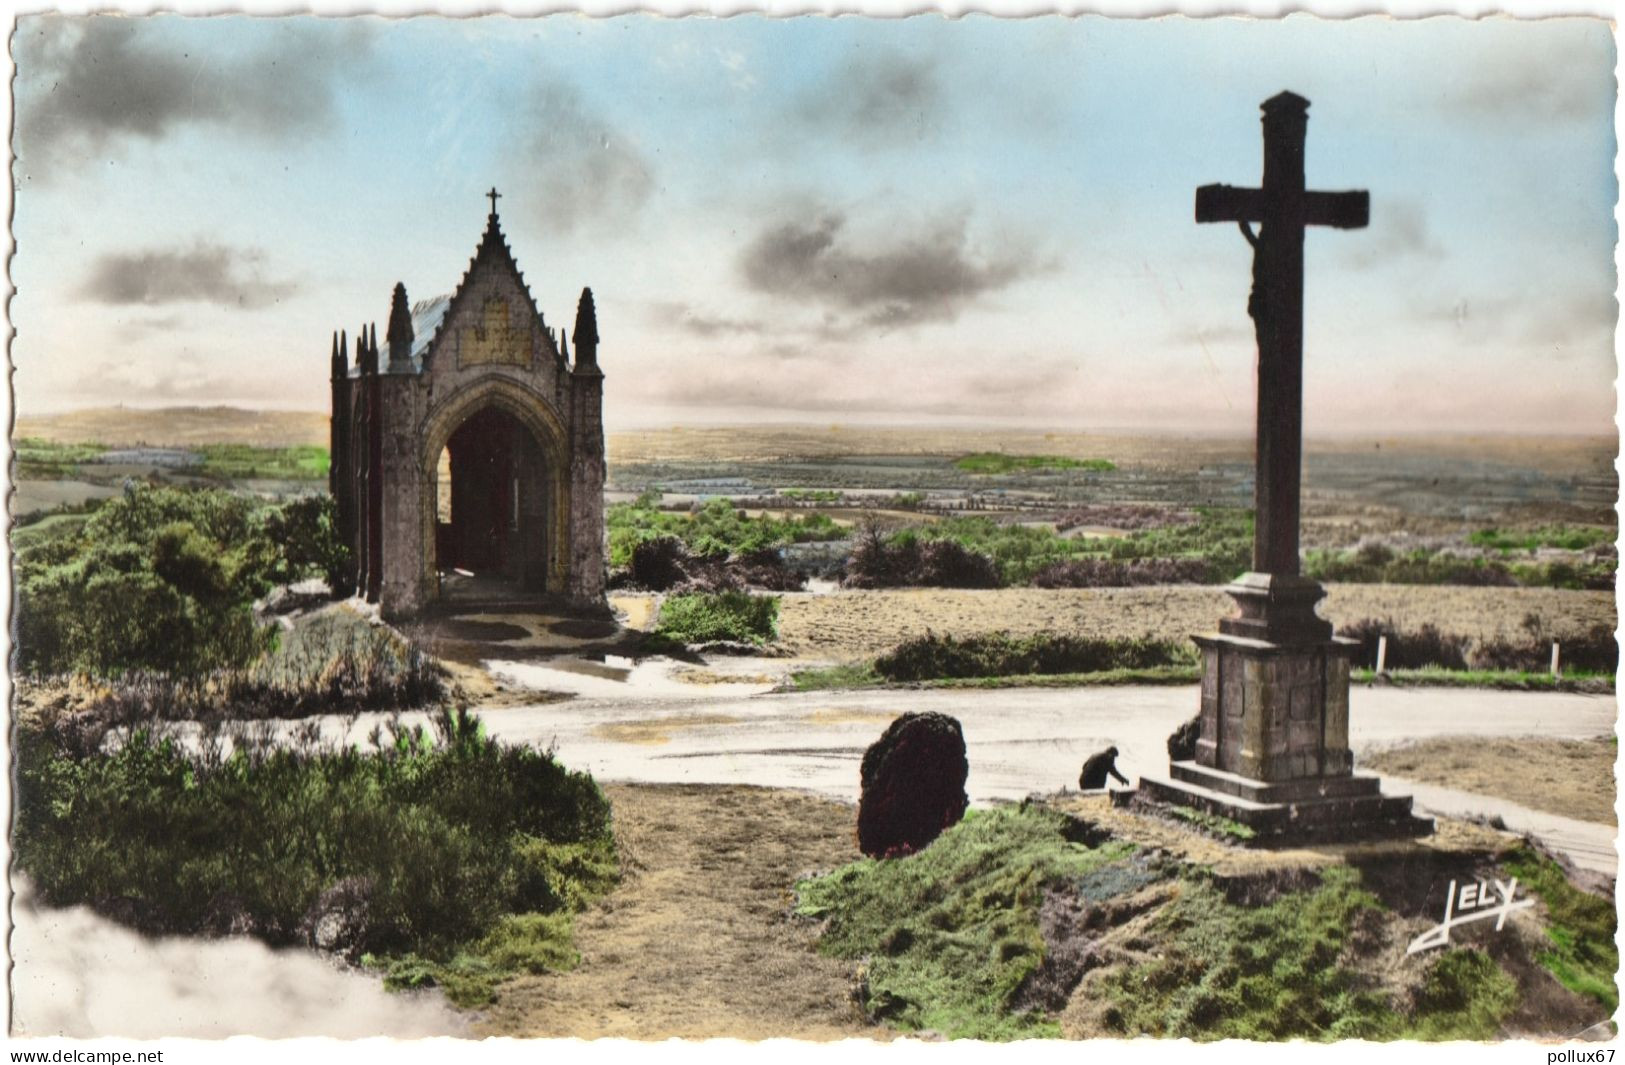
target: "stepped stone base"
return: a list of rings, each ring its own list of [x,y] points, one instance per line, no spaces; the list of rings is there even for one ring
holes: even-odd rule
[[[1284,845],[1417,837],[1432,834],[1434,821],[1413,814],[1411,797],[1383,795],[1377,776],[1363,774],[1262,781],[1184,761],[1170,764],[1170,779],[1142,777],[1137,798],[1159,804],[1188,807],[1240,823],[1255,832],[1254,845]]]

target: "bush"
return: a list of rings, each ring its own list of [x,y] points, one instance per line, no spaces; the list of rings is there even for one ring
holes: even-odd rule
[[[718,641],[764,644],[776,638],[779,601],[775,596],[753,596],[743,591],[727,591],[722,593],[671,596],[662,603],[654,635],[683,643],[700,643]]]
[[[1017,639],[1004,633],[959,638],[929,634],[908,640],[875,661],[875,671],[887,680],[907,682],[939,679],[1098,672],[1116,669],[1140,669],[1195,664],[1196,650],[1185,643],[1151,638],[1099,638],[1043,633]]]
[[[1367,619],[1338,628],[1338,635],[1357,640],[1361,646],[1353,661],[1356,667],[1375,668],[1379,636],[1389,637],[1385,665],[1389,669],[1440,668],[1450,670],[1477,670],[1543,673],[1549,670],[1553,637],[1543,631],[1537,618],[1525,619],[1526,636],[1522,639],[1502,637],[1476,640],[1468,636],[1443,632],[1431,624],[1424,624],[1420,629],[1404,631],[1392,620]],[[1619,665],[1619,646],[1610,627],[1598,624],[1585,633],[1555,638],[1560,645],[1560,668],[1566,672],[1613,674]]]
[[[80,671],[107,678],[131,671],[155,671],[186,677],[246,665],[266,649],[270,637],[254,624],[250,605],[274,585],[341,567],[342,551],[333,535],[331,502],[301,499],[278,508],[226,492],[143,487],[106,502],[75,531],[38,543],[17,555],[19,666],[32,674]]]
[[[1417,630],[1401,632],[1392,620],[1364,619],[1338,629],[1337,635],[1359,641],[1360,649],[1352,662],[1356,667],[1375,668],[1380,636],[1388,636],[1385,667],[1389,669],[1414,669],[1432,667],[1455,670],[1468,669],[1467,651],[1471,641],[1469,637],[1444,633],[1429,622]]]
[[[1083,587],[1150,583],[1225,582],[1246,570],[1251,554],[1252,520],[1249,512],[1203,509],[1185,521],[1156,522],[1122,537],[1066,538],[1050,527],[999,522],[983,516],[951,518],[885,535],[873,521],[866,524],[848,562],[847,585],[867,588],[933,584],[934,574],[921,571],[922,554],[931,543],[954,543],[970,555],[990,560],[994,583],[988,583],[988,566],[977,559],[954,569],[960,583],[940,586],[975,587],[1033,584],[1046,587]],[[1125,514],[1120,520],[1140,520]]]
[[[20,730],[16,857],[49,905],[86,904],[123,913],[145,932],[189,934],[208,932],[225,908],[236,924],[275,946],[309,941],[323,895],[342,888],[365,905],[365,919],[350,946],[354,952],[411,953],[442,961],[486,936],[509,914],[569,912],[608,887],[614,876],[608,804],[589,775],[567,771],[548,754],[489,741],[473,717],[447,712],[436,720],[437,735],[392,727],[387,737],[375,728],[370,751],[318,745],[309,729],[292,746],[272,744],[269,730],[206,733],[200,750],[189,755],[172,739],[141,729],[127,735],[111,754],[88,748],[66,731]]]
[[[1120,587],[1173,584],[1210,584],[1215,582],[1214,567],[1203,559],[1144,559],[1120,560],[1089,558],[1048,564],[1033,575],[1032,584],[1036,587],[1049,588]]]
[[[926,539],[916,530],[906,531],[889,540],[875,524],[868,524],[861,532],[847,563],[843,585],[855,588],[878,588],[908,586],[956,588],[996,588],[1002,583],[993,559],[951,539]]]
[[[631,549],[628,567],[628,577],[634,585],[652,591],[664,591],[686,579],[685,565],[691,557],[679,538],[669,535],[662,535],[638,543]]]
[[[635,503],[614,504],[606,515],[611,567],[629,567],[634,549],[643,542],[664,537],[677,537],[695,556],[737,556],[794,543],[844,539],[848,532],[826,515],[818,513],[780,519],[766,515],[749,519],[727,499],[713,499],[690,515],[658,509],[659,494],[651,492],[641,496]]]
[[[748,587],[772,591],[795,591],[804,588],[806,579],[789,569],[776,548],[763,548],[731,557],[719,555],[696,556],[676,537],[662,536],[639,544],[632,549],[631,563],[616,587],[635,587],[650,591],[674,591],[680,594],[712,594],[724,591],[742,591]]]

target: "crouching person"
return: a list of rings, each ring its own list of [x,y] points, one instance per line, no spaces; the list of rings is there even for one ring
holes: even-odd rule
[[[1089,757],[1083,764],[1078,786],[1083,790],[1096,790],[1108,788],[1108,776],[1115,779],[1124,786],[1128,786],[1129,782],[1116,768],[1115,761],[1118,755],[1117,747],[1112,746]]]

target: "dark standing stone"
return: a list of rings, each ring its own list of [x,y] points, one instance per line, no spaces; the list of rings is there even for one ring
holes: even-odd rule
[[[961,819],[969,803],[964,787],[969,770],[961,727],[955,718],[934,712],[910,712],[898,717],[866,752],[861,765],[861,790],[858,818],[858,842],[862,852],[873,857],[897,857],[920,850]]]
[[[1201,715],[1197,714],[1182,724],[1167,738],[1166,747],[1171,761],[1189,761],[1194,759],[1201,730]]]

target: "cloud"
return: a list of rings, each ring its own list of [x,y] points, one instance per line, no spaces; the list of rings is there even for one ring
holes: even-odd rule
[[[50,178],[55,172],[117,150],[130,141],[157,142],[185,128],[199,125],[270,141],[287,141],[327,129],[336,114],[336,90],[370,55],[373,31],[361,25],[302,24],[259,19],[250,31],[265,36],[262,44],[227,59],[216,49],[179,44],[174,32],[189,20],[103,16],[75,17],[48,15],[20,19],[15,45],[18,73],[16,149],[19,163],[31,178]]]
[[[1412,317],[1426,325],[1446,325],[1459,340],[1477,345],[1504,342],[1539,348],[1546,357],[1567,358],[1587,354],[1611,355],[1619,307],[1613,292],[1602,289],[1573,291],[1535,300],[1525,296],[1462,297],[1449,304],[1439,302],[1416,308]]]
[[[664,328],[673,329],[695,336],[706,338],[730,336],[758,336],[771,331],[767,323],[755,319],[733,318],[701,311],[686,303],[673,301],[652,303],[647,310],[647,318],[653,324]]]
[[[827,81],[801,99],[797,112],[805,124],[872,144],[928,139],[940,133],[943,104],[938,70],[934,60],[893,52],[858,52],[836,69]]]
[[[872,249],[860,248],[848,237],[846,216],[831,210],[810,221],[792,220],[768,225],[741,251],[738,270],[748,288],[798,305],[823,307],[826,335],[838,336],[856,329],[901,329],[929,322],[949,322],[981,298],[1004,289],[1045,267],[1030,247],[985,255],[971,245],[964,216],[938,220],[914,236],[898,236],[891,247]]]
[[[1504,35],[1495,46],[1476,51],[1471,65],[1442,98],[1448,108],[1466,116],[1503,125],[1509,122],[1560,122],[1604,118],[1613,115],[1615,99],[1615,44],[1606,22],[1595,20],[1589,25],[1569,20],[1553,20],[1546,26],[1520,26],[1517,33]]]
[[[564,83],[549,83],[538,88],[530,99],[525,121],[530,134],[524,169],[517,183],[535,190],[536,221],[552,232],[569,232],[588,224],[619,224],[635,215],[655,190],[654,168],[636,146],[586,105],[577,89]]]
[[[812,412],[884,413],[916,415],[1011,415],[1036,406],[1062,410],[1083,378],[1071,363],[1035,360],[1014,371],[953,364],[934,365],[928,374],[914,359],[880,363],[836,350],[822,349],[788,357],[768,356],[756,351],[720,362],[700,357],[677,360],[642,376],[632,388],[639,397],[669,407],[723,408]]]
[[[119,305],[155,305],[196,302],[248,310],[264,308],[292,296],[297,290],[295,282],[267,280],[260,269],[264,254],[257,249],[234,248],[200,241],[188,248],[146,250],[104,254],[95,261],[79,293],[85,298],[100,303]]]
[[[1413,201],[1398,199],[1373,201],[1369,226],[1340,253],[1344,263],[1356,269],[1368,269],[1406,258],[1437,260],[1444,257],[1446,251],[1431,232],[1426,215],[1421,205]]]
[[[132,342],[142,340],[150,336],[178,332],[184,327],[184,320],[178,313],[158,316],[150,315],[133,317],[121,323],[118,328],[118,336],[123,340]]]

